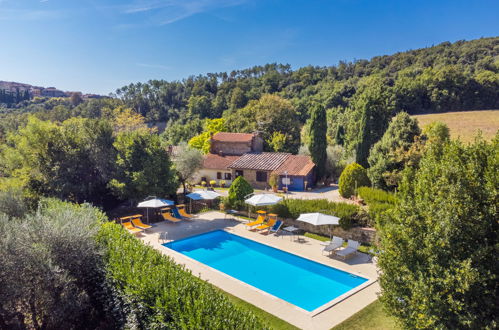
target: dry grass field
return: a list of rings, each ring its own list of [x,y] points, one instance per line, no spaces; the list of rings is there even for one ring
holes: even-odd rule
[[[418,115],[412,116],[417,119],[421,128],[434,121],[438,121],[446,123],[450,130],[451,137],[456,139],[458,138],[464,142],[468,142],[472,141],[478,130],[482,130],[483,136],[487,139],[492,139],[499,128],[499,110],[483,110],[481,111],[469,111],[453,112],[430,114]]]

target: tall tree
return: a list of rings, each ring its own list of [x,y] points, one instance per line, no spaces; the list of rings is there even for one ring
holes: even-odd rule
[[[402,112],[393,117],[383,137],[373,147],[368,158],[369,165],[368,174],[370,180],[374,187],[384,189],[393,186],[397,180],[389,179],[397,175],[404,167],[404,160],[397,156],[401,153],[407,152],[415,141],[415,137],[422,133],[417,123],[416,119],[411,118],[407,113]]]
[[[114,145],[117,150],[117,171],[116,178],[110,181],[110,185],[113,190],[119,197],[132,200],[140,200],[150,195],[165,196],[175,193],[178,185],[177,184],[171,162],[166,151],[161,145],[159,136],[142,131],[133,131],[119,134],[116,138]]]
[[[202,167],[203,161],[203,156],[201,152],[197,149],[190,147],[184,142],[178,146],[179,150],[178,150],[177,154],[173,160],[178,179],[183,186],[184,194],[187,192],[186,185],[187,180],[191,179],[196,172]]]
[[[410,329],[492,329],[497,327],[499,292],[499,263],[497,259],[499,252],[499,225],[497,218],[499,175],[499,135],[489,144],[478,138],[473,145],[465,146],[456,140],[439,148],[429,147],[421,160],[419,170],[406,170],[397,198],[400,202],[389,212],[382,213],[380,224],[382,250],[379,255],[380,279],[382,290],[381,299],[390,313],[399,319],[404,327]]]
[[[312,159],[316,165],[316,173],[318,179],[323,179],[325,174],[326,165],[327,157],[327,138],[326,140],[327,129],[326,112],[323,106],[317,104],[312,110],[310,121],[310,138],[309,149]]]

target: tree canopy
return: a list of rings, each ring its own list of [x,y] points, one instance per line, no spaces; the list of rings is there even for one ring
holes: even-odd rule
[[[424,155],[417,171],[409,168],[404,174],[396,206],[382,215],[381,236],[381,249],[378,264],[380,268],[381,299],[391,314],[398,318],[405,328],[490,329],[497,327],[499,291],[498,284],[499,264],[496,259],[499,251],[497,212],[499,177],[499,134],[490,144],[479,138],[471,145],[467,146],[455,141],[438,148],[430,147]]]

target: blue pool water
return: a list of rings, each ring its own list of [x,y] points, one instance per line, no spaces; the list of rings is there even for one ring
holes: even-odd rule
[[[221,230],[211,232],[164,244],[165,246],[268,293],[308,311],[312,311],[367,281],[367,279],[330,267],[315,262]]]

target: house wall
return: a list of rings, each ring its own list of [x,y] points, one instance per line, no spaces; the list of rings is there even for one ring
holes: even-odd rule
[[[252,142],[224,142],[213,140],[211,142],[211,152],[217,154],[222,153],[226,155],[241,155],[252,151]]]
[[[215,180],[217,181],[217,185],[220,185],[220,181],[224,180],[226,183],[227,188],[231,184],[233,180],[229,180],[225,179],[225,177],[224,173],[231,173],[232,175],[232,179],[235,179],[234,175],[231,170],[227,169],[202,169],[197,173],[197,177],[199,180],[199,182],[201,182],[203,177],[205,177],[207,181],[208,184],[210,180]],[[221,180],[217,179],[217,172],[223,173],[222,174],[222,178]]]
[[[262,189],[270,188],[269,187],[268,181],[270,177],[271,171],[264,171],[267,172],[267,181],[265,182],[258,182],[256,179],[256,170],[250,170],[244,169],[243,172],[243,176],[253,188]],[[234,179],[236,170],[232,170],[233,176]]]
[[[244,142],[228,142],[213,140],[212,138],[211,143],[210,152],[213,153],[218,154],[222,153],[226,155],[241,155],[245,153],[254,152],[263,152],[263,139],[258,136],[254,136],[252,141]]]

